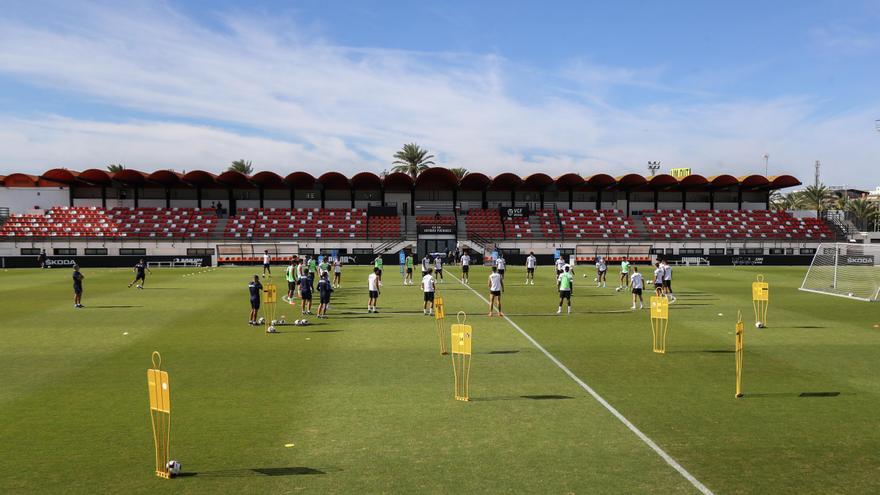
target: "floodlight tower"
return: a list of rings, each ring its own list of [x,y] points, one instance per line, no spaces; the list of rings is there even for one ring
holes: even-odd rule
[[[656,171],[660,169],[660,161],[648,161],[648,168],[652,177],[655,175]]]
[[[765,168],[765,177],[768,176],[768,171],[769,155],[770,157],[769,153],[764,153],[763,156]]]

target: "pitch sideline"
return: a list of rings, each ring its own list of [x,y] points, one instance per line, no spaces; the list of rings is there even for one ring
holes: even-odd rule
[[[704,484],[697,479],[645,434],[640,430],[607,401],[542,346],[531,336],[505,315],[504,319],[532,344],[535,348],[539,350],[559,368],[630,430],[641,440],[653,450],[668,464],[687,480],[701,493],[705,495],[715,495]],[[478,297],[488,305],[489,301],[468,284],[464,284],[460,279],[450,272],[450,276],[469,289]]]

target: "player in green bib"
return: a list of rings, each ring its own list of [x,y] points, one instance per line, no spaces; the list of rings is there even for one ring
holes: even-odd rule
[[[620,280],[618,288],[616,288],[616,291],[624,290],[628,288],[630,284],[629,274],[630,268],[630,264],[626,258],[621,261],[620,272]]]
[[[412,254],[408,254],[405,259],[405,268],[406,272],[405,273],[404,285],[413,285],[413,272],[414,262]]]
[[[324,273],[328,273],[328,277],[329,277],[329,273],[330,265],[326,258],[318,265],[320,269],[320,271],[319,276],[323,276]]]
[[[288,292],[287,297],[290,304],[293,304],[293,300],[295,296],[296,290],[296,286],[298,266],[296,261],[292,259],[289,265],[286,270],[285,275],[288,285]]]
[[[383,263],[381,255],[379,255],[375,258],[374,263],[374,268],[379,271],[377,273],[379,282],[381,282],[382,275]]]
[[[560,298],[557,314],[561,314],[564,301],[567,300],[568,306],[567,308],[568,314],[571,314],[571,297],[573,286],[573,275],[569,266],[566,264],[563,270],[558,277],[557,282]]]

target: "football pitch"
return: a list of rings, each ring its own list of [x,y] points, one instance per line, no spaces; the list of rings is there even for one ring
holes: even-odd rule
[[[676,303],[671,305],[668,354],[652,353],[649,311],[630,311],[630,294],[595,288],[592,276],[575,278],[574,315],[558,315],[553,267],[539,267],[535,286],[524,286],[524,268],[509,268],[503,302],[507,318],[487,318],[486,268],[472,268],[470,287],[458,283],[459,268],[447,266],[445,283],[437,285],[451,325],[458,311],[466,312],[474,333],[469,403],[454,401],[451,359],[440,355],[433,317],[423,316],[420,286],[404,287],[396,266],[386,270],[378,314],[367,314],[366,267],[348,266],[325,321],[312,318],[310,327],[282,326],[275,336],[248,325],[248,281],[257,268],[154,269],[143,290],[125,288],[132,275],[127,269],[85,269],[84,309],[74,309],[69,269],[0,271],[3,385],[0,389],[0,493],[698,493],[701,487],[714,493],[879,493],[880,402],[880,305],[797,291],[806,268],[675,268]],[[153,350],[161,351],[172,389],[172,457],[182,462],[184,475],[171,481],[155,477],[145,374]],[[750,284],[760,272],[771,285],[768,329],[755,329]],[[742,399],[734,398],[734,327],[737,310],[742,310],[746,324]],[[278,312],[289,322],[299,317],[299,310],[281,303]],[[616,286],[617,269],[611,268],[608,286]],[[284,290],[280,265],[273,280]]]

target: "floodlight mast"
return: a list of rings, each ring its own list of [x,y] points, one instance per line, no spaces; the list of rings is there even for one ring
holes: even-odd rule
[[[655,176],[656,171],[660,169],[660,161],[648,161],[648,168],[652,177]]]

